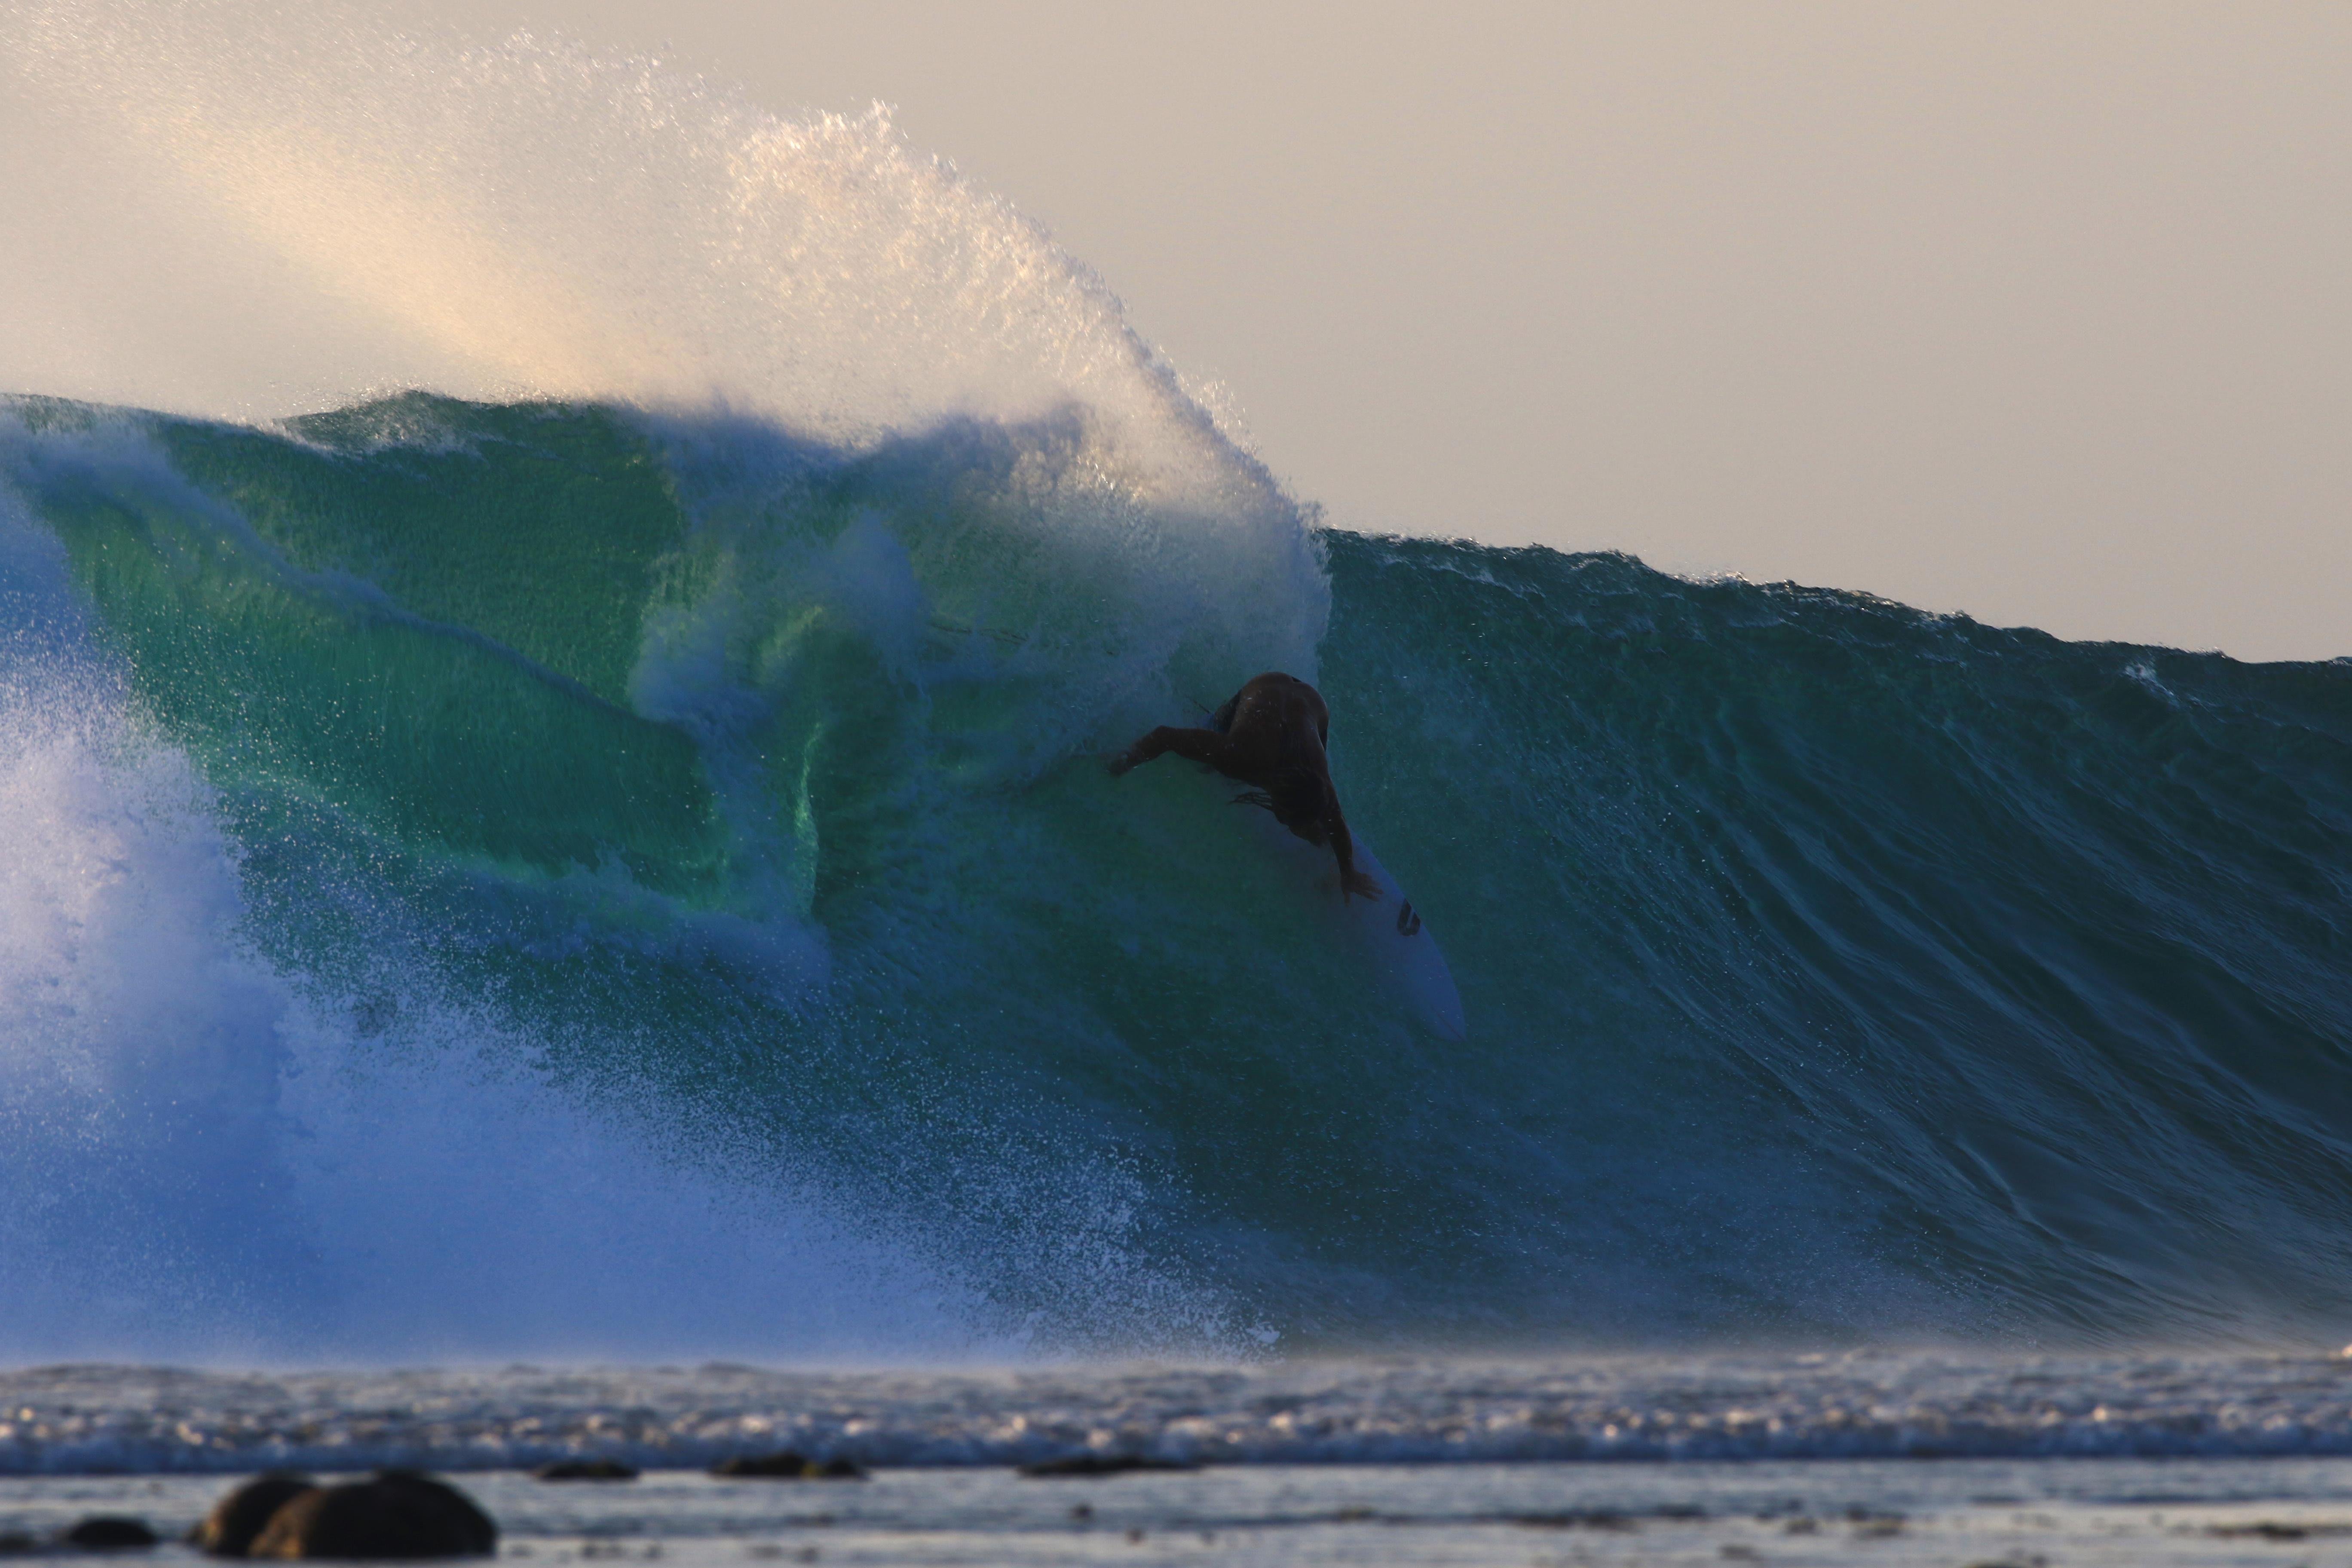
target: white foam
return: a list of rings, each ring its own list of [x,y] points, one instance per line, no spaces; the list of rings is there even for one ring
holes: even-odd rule
[[[619,402],[656,415],[680,471],[736,466],[755,510],[775,498],[757,439],[729,440],[724,420],[849,452],[967,420],[1045,426],[999,479],[996,526],[1046,541],[1090,587],[1115,581],[1126,648],[1091,672],[1055,744],[1183,710],[1167,661],[1203,637],[1234,651],[1213,666],[1227,688],[1267,667],[1311,677],[1328,595],[1304,512],[1187,392],[1099,279],[1008,204],[901,138],[885,113],[778,115],[647,58],[605,58],[523,34],[487,50],[399,34],[331,4],[261,13],[237,0],[22,0],[0,6],[0,134],[20,151],[0,180],[20,247],[0,243],[0,387],[253,422],[413,387],[488,400],[529,395]],[[870,557],[832,563],[845,601],[875,609]],[[725,497],[697,495],[698,519]]]
[[[974,1331],[975,1304],[949,1275],[835,1199],[781,1152],[694,1146],[638,1110],[625,1088],[567,1089],[541,1068],[543,1042],[516,1039],[420,979],[393,976],[394,1004],[361,1006],[276,969],[250,949],[235,850],[218,826],[218,805],[182,755],[141,729],[104,663],[83,646],[52,544],[0,516],[0,585],[16,636],[0,659],[0,1358],[100,1354],[257,1358],[546,1353],[920,1356],[1010,1348]]]
[[[913,1254],[856,1225],[783,1159],[686,1159],[613,1095],[570,1092],[537,1070],[535,1045],[411,993],[394,1030],[371,1030],[366,1011],[323,1004],[246,949],[234,860],[183,760],[124,732],[120,713],[83,691],[18,689],[0,710],[0,1208],[8,1267],[0,1273],[0,1356],[164,1354],[214,1357],[728,1353],[795,1357],[964,1352],[1003,1345],[968,1329],[974,1303]]]

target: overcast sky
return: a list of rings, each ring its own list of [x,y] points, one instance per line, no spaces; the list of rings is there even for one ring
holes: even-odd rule
[[[2277,658],[2352,655],[2352,5],[1500,5],[790,4],[755,0],[381,0],[380,14],[492,38],[520,25],[609,50],[655,50],[781,111],[894,103],[900,128],[1035,216],[1124,297],[1137,323],[1190,377],[1223,383],[1272,468],[1340,526],[1634,552],[1658,566],[1854,587],[1994,622]]]

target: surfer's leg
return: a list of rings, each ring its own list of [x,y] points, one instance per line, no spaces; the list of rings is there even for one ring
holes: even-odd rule
[[[1162,726],[1152,731],[1108,765],[1115,776],[1171,752],[1239,777],[1232,769],[1241,761],[1230,737],[1207,730]]]

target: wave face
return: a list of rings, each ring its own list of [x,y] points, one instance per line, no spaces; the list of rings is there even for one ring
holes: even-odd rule
[[[1223,509],[1123,481],[1082,408],[834,445],[761,420],[406,396],[262,428],[20,400],[5,419],[5,923],[0,930],[7,1349],[261,1355],[723,1349],[776,1356],[1948,1337],[2039,1342],[2341,1337],[2351,1234],[2352,670],[2057,641],[1826,591],[1669,579],[1628,560],[1318,532],[1242,466]],[[1449,1046],[1401,1016],[1240,827],[1221,782],[1171,761],[1114,782],[1097,757],[1272,667],[1319,680],[1344,802],[1445,944],[1471,1025]]]
[[[1322,529],[1130,326],[1104,284],[1003,203],[869,118],[783,121],[676,72],[520,37],[487,49],[398,37],[325,6],[264,19],[231,0],[0,2],[1,118],[28,185],[0,278],[21,319],[1,346],[0,426],[0,1354],[286,1358],[716,1353],[829,1357],[1963,1337],[2036,1342],[2342,1339],[2352,1167],[2345,1143],[2352,670],[2059,643],[1832,593],[1672,580],[1627,560],[1374,540]],[[1111,782],[1097,757],[1272,668],[1318,681],[1330,701],[1341,795],[1450,955],[1471,1032],[1452,1047],[1400,1016],[1209,780],[1172,761]]]

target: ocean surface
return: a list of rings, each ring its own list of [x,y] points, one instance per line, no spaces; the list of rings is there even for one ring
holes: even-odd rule
[[[1696,1568],[1746,1561],[1801,1568],[2276,1568],[2341,1561],[2352,1525],[2352,1462],[2285,1460],[2263,1464],[2095,1459],[2066,1465],[1964,1459],[1938,1465],[1832,1460],[1642,1466],[1247,1466],[1091,1480],[1032,1480],[1003,1468],[886,1468],[857,1483],[727,1480],[670,1470],[614,1484],[546,1484],[517,1472],[467,1472],[453,1479],[500,1523],[499,1558],[508,1562],[684,1563],[698,1568],[776,1561],[920,1568],[989,1568],[1008,1563],[1067,1564],[1446,1565],[1450,1568]],[[16,1560],[89,1561],[89,1557],[36,1544],[90,1516],[134,1519],[173,1539],[139,1561],[212,1562],[175,1541],[228,1488],[228,1477],[0,1478],[0,1523]]]
[[[2043,1356],[1858,1352],[1794,1355],[1622,1354],[1486,1361],[1459,1358],[1299,1358],[1275,1364],[1110,1363],[785,1372],[740,1364],[263,1373],[66,1363],[0,1373],[0,1476],[230,1476],[283,1468],[332,1472],[400,1466],[467,1472],[524,1469],[563,1459],[608,1459],[648,1470],[700,1471],[729,1458],[783,1450],[874,1468],[1011,1468],[1089,1456],[1137,1457],[1202,1467],[1500,1465],[1568,1461],[1714,1462],[2352,1459],[2352,1357],[2336,1356]],[[2242,1497],[2263,1497],[2256,1467],[2239,1466]]]
[[[230,1487],[264,1465],[327,1474],[388,1463],[439,1467],[499,1521],[503,1557],[733,1563],[762,1560],[888,1564],[1056,1563],[1811,1564],[2251,1564],[2339,1561],[2352,1530],[2352,1364],[2340,1358],[1999,1358],[1877,1353],[1794,1357],[1587,1357],[1483,1363],[1391,1359],[1263,1367],[1146,1365],[778,1374],[744,1366],[265,1374],[68,1365],[0,1375],[0,1542],[26,1555],[90,1515],[131,1516],[175,1541]],[[866,1480],[727,1479],[702,1473],[716,1460],[785,1448],[868,1467]],[[1198,1467],[1089,1479],[1031,1478],[1013,1465],[1107,1455]],[[629,1481],[549,1484],[521,1467],[585,1458],[643,1467]]]

